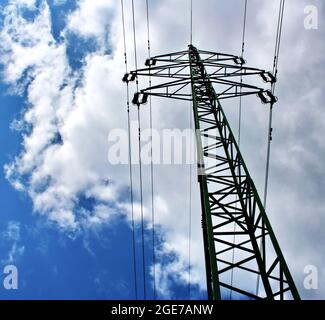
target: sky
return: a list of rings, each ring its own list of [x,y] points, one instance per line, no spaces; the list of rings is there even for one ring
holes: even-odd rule
[[[19,290],[6,290],[0,285],[0,299],[132,299],[136,298],[134,286],[132,234],[128,165],[114,165],[108,161],[109,133],[116,128],[126,130],[127,122],[125,86],[121,80],[125,70],[120,1],[106,0],[51,0],[13,0],[0,2],[0,140],[0,213],[0,269],[9,264],[17,266],[19,274]],[[324,173],[325,147],[322,135],[325,126],[324,97],[324,3],[316,0],[287,0],[283,31],[277,90],[278,101],[274,113],[274,128],[267,212],[301,296],[305,299],[322,299],[325,293],[324,242]],[[156,246],[156,284],[157,298],[189,299],[188,285],[189,183],[192,180],[191,277],[191,299],[206,299],[204,260],[200,219],[199,192],[193,168],[190,180],[190,165],[154,165],[154,195]],[[193,0],[193,44],[202,49],[240,55],[244,1]],[[150,5],[150,28],[152,56],[186,49],[190,38],[190,22],[189,0],[151,0]],[[272,67],[279,0],[249,0],[245,49],[245,58],[249,65],[268,70]],[[248,167],[262,196],[265,168],[268,109],[254,97],[243,100],[243,113],[241,148]],[[153,125],[160,133],[164,129],[188,129],[191,121],[190,105],[153,98]],[[143,165],[143,173],[146,279],[147,298],[153,298],[153,275],[150,177],[150,166]],[[136,163],[133,167],[138,298],[143,298],[139,172]],[[147,57],[147,33],[145,1],[135,1],[137,53],[141,67]],[[134,69],[131,0],[125,0],[125,11],[127,55],[130,69]],[[304,268],[309,265],[316,266],[318,273],[318,290],[306,290]],[[318,29],[308,30],[304,27],[306,5],[314,5],[318,11]],[[236,133],[238,103],[224,103],[224,109]],[[148,127],[149,110],[142,109],[143,128]],[[133,106],[130,115],[132,120],[136,120],[136,110]],[[148,86],[143,80],[140,87]]]

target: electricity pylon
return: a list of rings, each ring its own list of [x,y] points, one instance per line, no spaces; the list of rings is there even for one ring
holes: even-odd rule
[[[192,101],[195,127],[198,168],[198,180],[200,188],[202,215],[202,222],[208,298],[212,300],[226,299],[233,294],[239,299],[267,299],[271,300],[300,299],[298,292],[253,181],[246,166],[233,133],[220,103],[220,100],[255,94],[266,104],[273,104],[277,101],[272,92],[243,82],[249,77],[260,76],[264,82],[275,83],[276,79],[271,73],[264,70],[244,66],[244,58],[233,55],[200,50],[191,45],[188,50],[156,56],[146,60],[145,64],[146,68],[133,71],[123,77],[124,82],[138,80],[139,76],[161,77],[161,83],[142,90],[135,94],[132,102],[138,106],[147,102],[149,95],[183,100]],[[258,276],[261,280],[260,288],[256,290],[254,285]]]

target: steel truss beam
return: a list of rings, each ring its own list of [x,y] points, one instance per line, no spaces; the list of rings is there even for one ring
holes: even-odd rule
[[[247,76],[253,76],[260,75],[265,82],[275,82],[276,80],[271,73],[260,69],[249,67],[244,67],[245,61],[241,58],[237,56],[207,51],[199,50],[199,54],[203,56],[202,61],[205,67],[210,70],[209,75],[211,83],[218,84],[219,90],[216,92],[218,100],[228,99],[230,98],[255,94],[266,94],[266,98],[271,99],[275,99],[269,91],[240,81],[240,77]],[[141,93],[155,96],[192,101],[192,94],[190,90],[192,78],[191,77],[188,51],[182,51],[154,57],[146,61],[147,68],[135,70],[123,78],[124,81],[135,80],[136,77],[143,76],[149,76],[153,78],[162,78],[161,83],[146,89],[141,90]],[[195,81],[200,82],[200,77]]]
[[[230,291],[238,298],[259,299],[300,299],[295,285],[252,179],[249,173],[219,100],[234,97],[257,94],[264,103],[274,103],[277,99],[268,91],[235,79],[239,77],[259,75],[267,82],[277,81],[270,73],[260,69],[245,67],[243,59],[237,56],[200,50],[190,45],[188,50],[158,56],[146,61],[147,68],[134,71],[123,77],[124,81],[134,80],[139,76],[159,77],[168,81],[143,90],[136,94],[133,102],[139,105],[147,100],[148,95],[193,101],[193,110],[197,139],[198,179],[200,187],[202,214],[202,223],[206,265],[207,288],[209,299],[226,299]],[[261,280],[261,288],[256,292],[252,285],[255,281],[258,274]]]

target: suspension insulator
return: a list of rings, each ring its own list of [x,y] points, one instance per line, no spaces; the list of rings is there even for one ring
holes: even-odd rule
[[[155,60],[157,59],[152,58],[151,59],[147,59],[145,62],[145,66],[151,67],[149,66],[155,66],[157,61]]]
[[[141,104],[146,104],[148,101],[148,95],[149,97],[148,93],[143,93],[142,95],[142,99]]]
[[[269,103],[273,104],[277,102],[277,99],[270,90],[264,90],[266,91],[261,91],[256,95],[261,99],[262,103],[267,104]]]
[[[273,84],[274,83],[277,81],[276,77],[270,72],[264,72],[259,75],[262,77],[262,78],[264,82],[268,82]]]
[[[146,104],[148,102],[148,98],[149,94],[147,93],[138,92],[136,93],[135,93],[133,98],[132,101],[133,104],[136,105]]]
[[[122,81],[128,83],[128,82],[132,82],[135,81],[136,77],[136,73],[132,73],[134,72],[130,73],[127,73],[123,76]]]
[[[236,57],[232,60],[238,65],[242,65],[246,64],[246,61],[241,57]]]

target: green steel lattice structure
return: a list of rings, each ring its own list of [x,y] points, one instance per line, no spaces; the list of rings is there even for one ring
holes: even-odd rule
[[[192,101],[195,127],[198,168],[198,180],[200,188],[202,215],[202,223],[208,296],[210,300],[226,299],[233,295],[237,299],[267,299],[271,300],[300,299],[298,292],[253,181],[246,166],[233,133],[220,103],[221,100],[256,94],[263,103],[273,105],[277,100],[270,91],[246,83],[241,80],[259,76],[266,82],[274,83],[276,79],[271,73],[261,69],[246,67],[243,58],[233,55],[200,50],[191,45],[187,50],[156,56],[147,60],[145,64],[146,68],[133,71],[123,77],[124,82],[134,81],[143,76],[160,79],[159,83],[134,94],[133,103],[139,107],[148,101],[148,95],[187,101]],[[261,284],[257,291],[254,286],[259,276]]]

